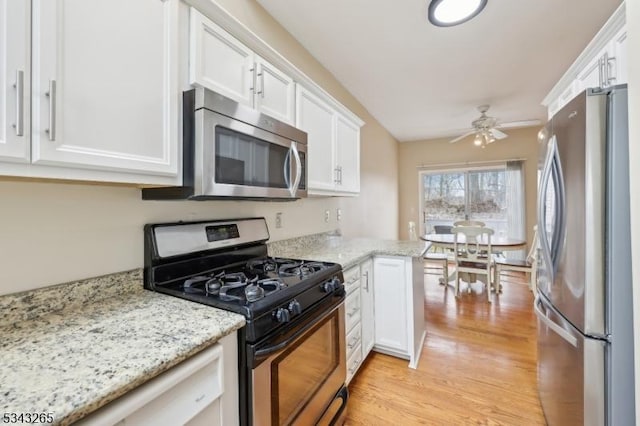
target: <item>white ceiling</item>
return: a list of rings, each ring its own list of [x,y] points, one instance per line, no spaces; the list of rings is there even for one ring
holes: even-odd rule
[[[482,13],[467,23],[455,27],[439,28],[429,24],[426,17],[429,0],[256,0],[280,23],[350,91],[380,123],[400,141],[425,139],[461,134],[478,115],[476,106],[487,103],[491,105],[489,115],[497,117],[502,123],[534,119],[546,120],[545,110],[540,104],[545,96],[621,2],[621,0],[490,0]]]

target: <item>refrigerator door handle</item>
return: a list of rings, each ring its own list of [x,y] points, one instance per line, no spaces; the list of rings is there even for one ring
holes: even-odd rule
[[[534,303],[534,309],[537,317],[542,321],[552,330],[570,344],[575,347],[578,347],[578,340],[559,325],[554,322],[542,311],[540,307],[542,303],[539,296],[536,296]]]
[[[550,140],[541,176],[538,198],[538,218],[540,226],[539,225],[538,233],[543,260],[547,268],[552,267],[553,263],[551,259],[551,247],[547,237],[547,232],[545,220],[546,214],[546,205],[545,200],[551,174],[552,170],[552,165],[555,148],[555,135],[553,135]],[[547,270],[553,272],[552,268]]]

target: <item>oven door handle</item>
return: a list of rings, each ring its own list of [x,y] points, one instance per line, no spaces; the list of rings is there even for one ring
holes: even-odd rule
[[[336,308],[339,308],[343,303],[345,297],[341,297],[326,309],[326,313],[319,318],[314,318],[313,314],[310,316],[304,325],[282,341],[273,344],[261,349],[255,350],[253,357],[249,357],[249,362],[253,368],[259,364],[259,363],[273,354],[279,352],[304,335],[311,329],[328,317],[332,315]]]

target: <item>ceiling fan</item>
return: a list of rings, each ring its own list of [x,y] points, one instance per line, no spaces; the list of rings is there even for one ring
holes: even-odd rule
[[[460,136],[448,142],[453,143],[460,141],[468,136],[475,134],[474,145],[479,146],[483,148],[487,145],[501,139],[507,138],[509,136],[499,129],[523,127],[531,126],[540,124],[540,120],[532,120],[503,123],[499,123],[497,118],[489,116],[485,113],[489,110],[490,105],[480,105],[477,108],[481,115],[471,123],[472,129]]]

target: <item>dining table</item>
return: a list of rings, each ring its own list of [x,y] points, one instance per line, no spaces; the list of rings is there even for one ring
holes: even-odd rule
[[[526,249],[527,241],[519,238],[497,235],[491,236],[491,244],[492,252],[516,251]],[[424,234],[420,238],[435,247],[439,247],[446,251],[449,250],[454,251],[456,234],[434,234]],[[488,239],[486,235],[478,236],[479,239],[480,249],[488,249]],[[455,269],[449,274],[446,285],[455,281]],[[466,240],[464,234],[457,234],[458,243],[465,243]],[[445,283],[443,278],[440,278],[440,284],[444,285]],[[495,289],[491,286],[494,291]]]
[[[527,242],[524,240],[507,236],[493,235],[491,238],[492,251],[497,252],[506,251],[521,250],[526,249]],[[444,249],[454,249],[455,239],[455,234],[427,234],[420,237],[421,239],[430,243],[434,246],[443,248]],[[479,237],[480,248],[488,248],[488,240],[485,234]],[[458,234],[458,243],[465,243],[465,236],[462,234]]]

